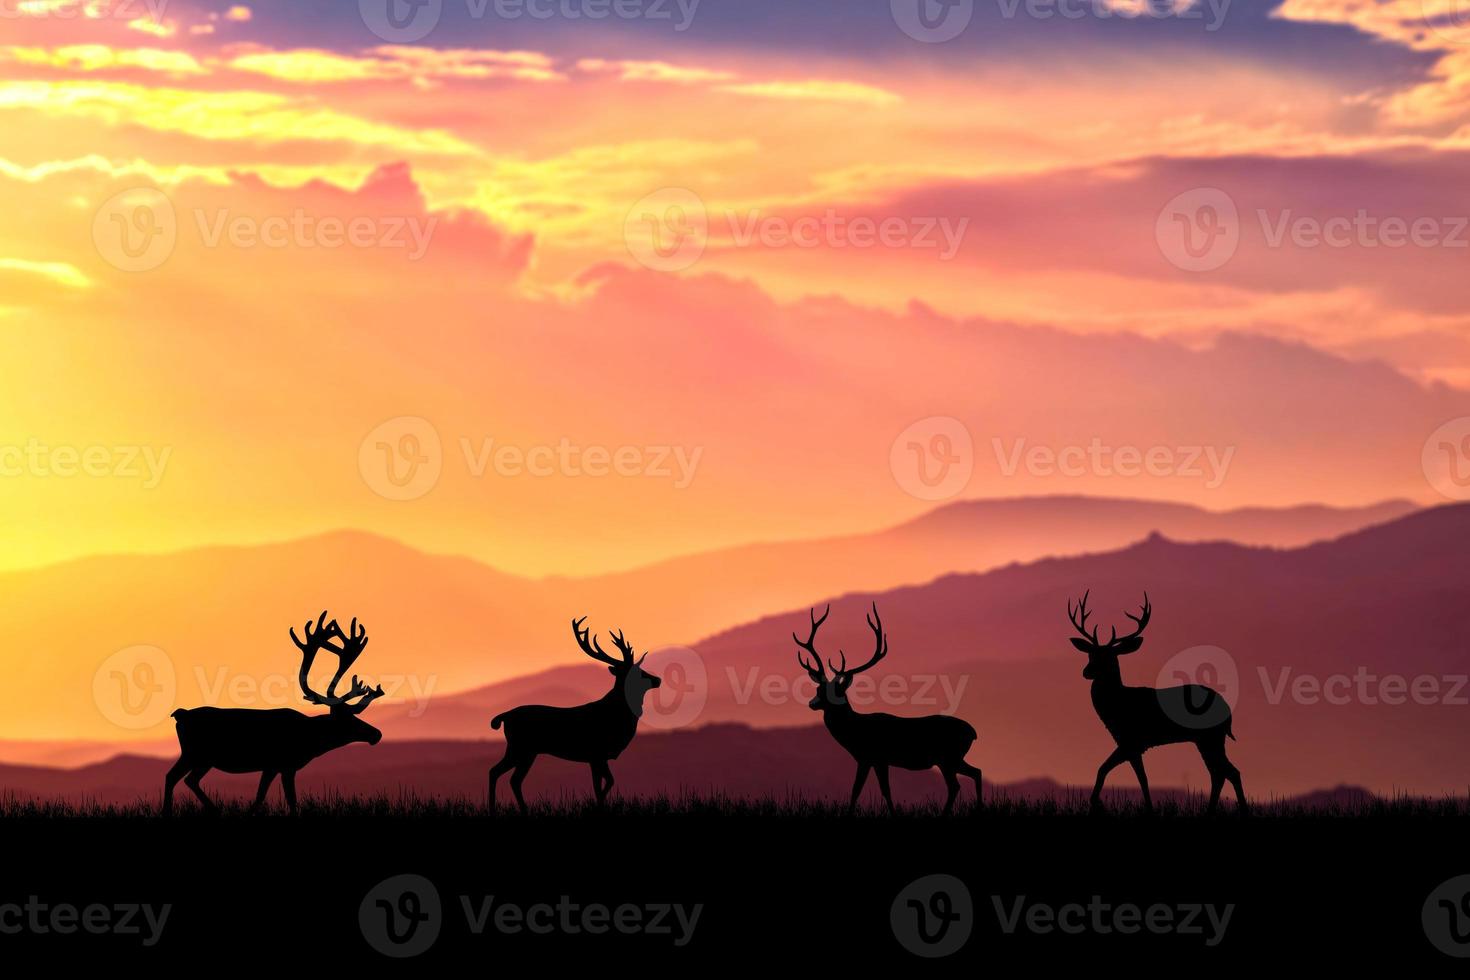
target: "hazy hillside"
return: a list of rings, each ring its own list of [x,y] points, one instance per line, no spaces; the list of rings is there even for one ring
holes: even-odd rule
[[[386,684],[393,698],[413,702],[578,661],[568,639],[568,619],[585,612],[598,629],[620,624],[642,648],[689,642],[777,609],[852,590],[879,590],[1015,560],[1120,546],[1155,528],[1177,537],[1227,538],[1285,544],[1329,536],[1403,513],[1410,505],[1397,503],[1344,511],[1315,507],[1215,514],[1182,505],[1077,498],[957,503],[890,531],[817,542],[757,546],[675,561],[629,573],[585,579],[527,580],[495,571],[468,559],[428,555],[369,534],[349,532],[250,548],[209,548],[172,555],[100,557],[0,576],[0,630],[10,651],[7,681],[17,693],[0,723],[0,739],[94,741],[170,739],[167,711],[178,705],[301,706],[294,679],[299,660],[285,630],[326,607],[343,618],[358,614],[370,625],[372,642],[358,669]],[[58,747],[32,746],[45,758]]]
[[[1426,511],[1331,542],[1287,551],[1222,544],[1184,544],[1157,537],[1119,551],[946,577],[922,586],[835,598],[818,647],[865,657],[873,641],[862,620],[867,603],[876,597],[891,639],[891,654],[857,693],[867,709],[917,715],[956,707],[982,734],[974,753],[986,770],[1005,782],[1043,774],[1068,782],[1086,783],[1111,744],[1091,708],[1082,657],[1069,644],[1065,602],[1090,587],[1099,622],[1129,625],[1122,615],[1148,588],[1155,611],[1143,649],[1123,660],[1125,683],[1161,686],[1193,680],[1214,684],[1235,704],[1237,744],[1230,746],[1253,792],[1298,793],[1340,781],[1365,785],[1376,791],[1461,792],[1470,771],[1470,727],[1464,723],[1470,700],[1470,659],[1463,614],[1470,577],[1470,505]],[[807,627],[805,608],[763,619],[699,642],[693,651],[656,652],[647,663],[672,679],[649,705],[645,730],[732,721],[783,727],[817,720],[805,705],[811,691],[795,662],[790,632]],[[377,720],[394,737],[481,737],[490,714],[521,701],[570,704],[606,690],[606,674],[596,667],[580,665],[433,702],[419,718],[387,706]],[[1196,783],[1204,774],[1191,748],[1167,748],[1149,755],[1161,781]]]

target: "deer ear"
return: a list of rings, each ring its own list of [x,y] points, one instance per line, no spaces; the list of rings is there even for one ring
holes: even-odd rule
[[[1075,648],[1085,653],[1091,652],[1094,648],[1092,644],[1079,638],[1069,638]]]
[[[1117,642],[1112,651],[1117,655],[1122,655],[1131,653],[1137,651],[1141,646],[1143,641],[1143,637],[1131,637]]]

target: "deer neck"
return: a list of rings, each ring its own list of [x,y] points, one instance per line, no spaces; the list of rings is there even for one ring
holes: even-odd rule
[[[841,742],[845,734],[852,732],[862,716],[847,702],[827,706],[823,712],[825,725],[834,738]]]
[[[1090,695],[1095,710],[1100,717],[1104,718],[1105,724],[1107,718],[1115,713],[1120,697],[1125,690],[1118,667],[1115,663],[1109,668],[1099,671],[1099,675],[1092,680]]]
[[[599,701],[612,710],[626,712],[636,719],[642,716],[642,702],[641,697],[635,705],[628,694],[626,684],[626,676],[617,678],[608,693]]]
[[[313,759],[348,744],[349,739],[344,728],[336,723],[329,712],[323,715],[311,715],[309,725],[310,737],[307,741],[307,749]]]

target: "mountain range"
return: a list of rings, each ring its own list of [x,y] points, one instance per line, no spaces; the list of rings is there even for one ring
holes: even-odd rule
[[[567,630],[572,615],[588,615],[593,629],[623,628],[641,649],[694,643],[777,610],[856,590],[883,591],[1011,562],[1118,548],[1157,529],[1177,540],[1222,539],[1287,548],[1410,513],[1413,505],[1396,501],[1348,511],[1321,507],[1213,512],[1179,504],[1066,497],[958,502],[886,531],[825,540],[757,545],[683,558],[623,573],[585,578],[522,579],[461,557],[429,555],[368,533],[346,532],[253,547],[215,547],[165,555],[97,557],[0,575],[0,632],[16,655],[9,658],[8,683],[17,692],[0,724],[0,751],[13,761],[82,760],[73,743],[170,742],[169,708],[194,705],[300,706],[295,680],[300,658],[286,631],[326,608],[344,621],[359,615],[369,627],[372,642],[356,669],[385,683],[391,701],[438,704],[445,695],[514,680],[550,666],[579,664]],[[123,715],[106,701],[129,698],[159,709]]]

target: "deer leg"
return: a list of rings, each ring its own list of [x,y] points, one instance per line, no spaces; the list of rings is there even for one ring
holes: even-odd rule
[[[614,781],[609,764],[605,761],[591,764],[595,793],[599,806],[604,803],[609,793]]]
[[[1225,780],[1224,773],[1217,763],[1208,762],[1206,766],[1210,769],[1211,785],[1211,793],[1207,812],[1213,814],[1217,811],[1220,796]]]
[[[851,795],[848,815],[853,815],[860,795],[868,776],[871,767],[865,763],[859,763]]]
[[[1219,756],[1219,762],[1223,775],[1232,785],[1237,801],[1238,809],[1241,815],[1245,815],[1250,811],[1244,794],[1239,770],[1229,761],[1222,744]]]
[[[1101,793],[1107,776],[1114,768],[1126,761],[1127,755],[1119,747],[1103,762],[1098,771],[1090,802],[1093,811],[1100,811],[1102,807],[1101,800]]]
[[[958,768],[958,772],[971,778],[974,783],[976,795],[976,808],[980,807],[982,796],[982,773],[980,769],[970,765],[962,760],[959,764]]]
[[[190,770],[190,764],[186,759],[181,757],[169,771],[166,775],[163,798],[162,814],[168,817],[172,812],[173,793],[176,784]]]
[[[521,787],[537,756],[533,755],[528,758],[516,761],[515,769],[510,779],[510,785],[519,808],[522,814],[528,813],[528,809],[523,796]]]
[[[889,785],[889,771],[887,765],[880,765],[875,767],[877,778],[881,792],[886,804],[887,810],[891,816],[894,812],[894,808]]]
[[[1139,782],[1145,811],[1151,813],[1153,809],[1146,773],[1144,768],[1142,754],[1132,756],[1129,760]]]
[[[282,788],[288,807],[288,813],[294,817],[297,813],[297,802],[295,782],[296,771],[282,771],[280,775]]]
[[[256,798],[251,808],[251,813],[257,813],[263,808],[267,793],[271,783],[277,774],[271,771],[263,771],[261,777]]]
[[[498,779],[506,772],[513,768],[515,763],[511,758],[508,749],[506,755],[489,770],[488,807],[493,815],[496,802],[495,798]]]
[[[200,783],[204,775],[208,773],[212,767],[205,766],[191,769],[184,778],[184,783],[196,796],[200,801],[205,811],[211,813],[217,812],[217,808],[204,792]]]
[[[960,789],[960,784],[957,776],[953,770],[941,768],[941,772],[947,789],[947,799],[942,813],[947,816],[952,813],[954,803]]]

